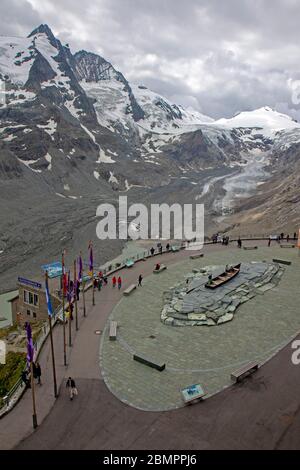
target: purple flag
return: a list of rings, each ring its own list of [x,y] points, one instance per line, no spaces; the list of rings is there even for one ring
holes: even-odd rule
[[[83,267],[82,258],[80,255],[78,262],[79,266],[78,275],[78,280],[81,281],[82,277]]]
[[[26,322],[25,326],[27,335],[27,367],[30,368],[30,365],[34,358],[34,348],[33,344],[32,335],[31,326],[29,322]]]
[[[90,247],[89,245],[90,251],[89,267],[90,272],[93,272],[93,252],[92,245],[90,242]]]

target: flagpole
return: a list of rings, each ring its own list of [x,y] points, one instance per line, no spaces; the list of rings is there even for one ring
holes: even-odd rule
[[[54,347],[53,343],[52,324],[52,318],[50,313],[48,309],[48,317],[50,333],[51,352],[52,358],[53,377],[54,387],[54,395],[56,399],[58,396],[57,390],[56,371],[55,366]],[[46,270],[45,274],[45,278],[46,286],[49,286],[48,285],[48,273]],[[48,287],[46,287],[47,290]]]
[[[37,420],[36,406],[35,395],[35,386],[34,382],[33,365],[33,361],[31,361],[30,364],[31,382],[32,397],[33,411],[32,420],[33,418],[33,428],[36,429],[38,425]]]
[[[77,299],[77,281],[76,264],[76,258],[74,261],[74,294],[75,312],[76,330],[77,332],[78,330],[78,316]]]
[[[32,414],[33,426],[34,429],[38,426],[37,421],[36,405],[35,396],[35,391],[34,376],[33,369],[34,349],[32,335],[32,331],[31,326],[29,322],[26,322],[25,324],[27,339],[27,366],[29,366],[30,372],[30,377],[32,396],[32,404],[33,410]]]
[[[67,364],[66,355],[66,340],[65,321],[65,310],[64,291],[64,267],[64,251],[62,254],[62,302],[63,320],[63,342],[64,360],[64,366],[68,365]]]

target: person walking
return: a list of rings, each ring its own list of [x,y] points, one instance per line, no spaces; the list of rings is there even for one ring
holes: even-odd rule
[[[102,278],[99,278],[98,281],[98,285],[97,285],[99,293],[101,290],[103,281]]]
[[[37,380],[37,383],[40,385],[42,385],[41,380],[41,367],[38,361],[35,366],[35,372]]]
[[[153,256],[155,251],[154,247],[153,246],[150,250],[151,256]]]
[[[113,288],[116,286],[116,282],[117,282],[116,276],[113,276],[112,280],[112,284]]]
[[[78,395],[78,391],[76,385],[75,380],[70,377],[69,377],[66,383],[66,387],[69,391],[70,400],[72,401],[74,396],[76,396]]]
[[[142,286],[142,282],[143,278],[142,274],[140,274],[138,280],[138,286]]]
[[[118,289],[120,290],[122,285],[122,281],[120,275],[118,278]]]
[[[268,247],[272,246],[271,245],[271,239],[269,236],[268,243]]]
[[[289,242],[290,237],[288,233],[286,239],[287,243],[289,243]]]
[[[242,241],[240,237],[239,237],[237,242],[238,246],[238,248],[242,248]]]
[[[297,234],[298,233],[294,232],[294,240],[298,239],[297,238]]]

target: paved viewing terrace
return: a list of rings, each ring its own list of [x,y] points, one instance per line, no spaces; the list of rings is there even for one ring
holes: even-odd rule
[[[186,259],[171,266],[159,275],[150,275],[141,286],[130,297],[122,298],[111,313],[111,318],[118,322],[117,342],[108,341],[108,323],[104,333],[100,353],[101,369],[107,386],[122,401],[140,409],[158,411],[169,410],[183,406],[180,390],[194,383],[201,383],[209,395],[221,390],[231,384],[230,373],[244,364],[253,360],[263,362],[284,346],[300,328],[299,299],[300,259],[295,259],[296,251],[279,254],[285,259],[294,261],[290,266],[286,266],[279,284],[266,291],[260,291],[246,302],[239,306],[232,321],[218,326],[172,326],[161,323],[160,315],[163,304],[163,292],[181,280],[195,268],[199,269],[209,265],[223,265],[243,262],[265,260],[271,263],[275,250],[264,247],[254,251],[235,250],[229,249],[215,252],[196,260]],[[167,364],[163,373],[132,360],[133,353],[139,353]],[[230,283],[214,291],[200,292],[203,296],[220,298],[220,291],[232,289]],[[247,281],[247,273],[242,272],[231,282],[235,285]],[[261,262],[253,270],[266,269]]]
[[[237,249],[236,244],[228,246],[214,245],[204,246],[204,258],[190,260],[190,251],[168,253],[136,263],[132,268],[120,270],[123,281],[122,290],[112,288],[111,283],[96,294],[96,305],[92,307],[91,292],[87,293],[87,318],[82,316],[82,299],[79,306],[79,332],[73,326],[72,347],[68,347],[67,367],[63,367],[62,326],[58,324],[54,329],[54,340],[59,397],[54,399],[49,339],[41,352],[39,359],[42,369],[42,386],[36,388],[38,427],[33,433],[31,393],[29,389],[14,409],[0,420],[0,448],[37,449],[239,449],[300,448],[300,369],[291,362],[292,351],[290,342],[300,331],[299,300],[300,258],[296,249],[284,250],[274,243],[269,249],[266,241],[256,242],[257,250],[249,251]],[[268,290],[259,293],[238,306],[231,321],[216,326],[174,326],[163,324],[160,318],[163,305],[163,292],[183,280],[193,269],[256,261],[271,263],[274,257],[292,261],[291,265],[281,265],[283,273],[278,283]],[[207,393],[204,402],[190,406],[183,406],[180,390],[194,383],[200,383]],[[230,386],[230,374],[248,361],[256,360],[262,365],[258,371],[238,384]],[[134,360],[132,355],[136,352],[166,363],[166,369],[160,372]],[[71,402],[66,391],[65,380],[70,374],[75,379],[80,394]],[[128,297],[123,297],[123,291],[137,280],[140,273],[144,276],[143,287],[139,287]],[[118,322],[117,339],[109,342],[108,331],[110,318]],[[164,263],[168,269],[158,274],[152,274],[156,262]]]

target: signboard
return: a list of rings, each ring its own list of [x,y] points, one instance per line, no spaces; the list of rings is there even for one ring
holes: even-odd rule
[[[185,402],[188,402],[195,399],[203,397],[205,394],[205,393],[201,385],[199,384],[195,384],[186,388],[181,391],[183,398]]]
[[[35,282],[21,277],[18,277],[18,282],[22,284],[27,285],[34,288],[41,289],[43,284]]]
[[[42,266],[42,269],[45,273],[46,271],[48,272],[48,276],[50,279],[53,278],[61,277],[62,275],[62,263],[60,262],[56,262],[48,264]]]

